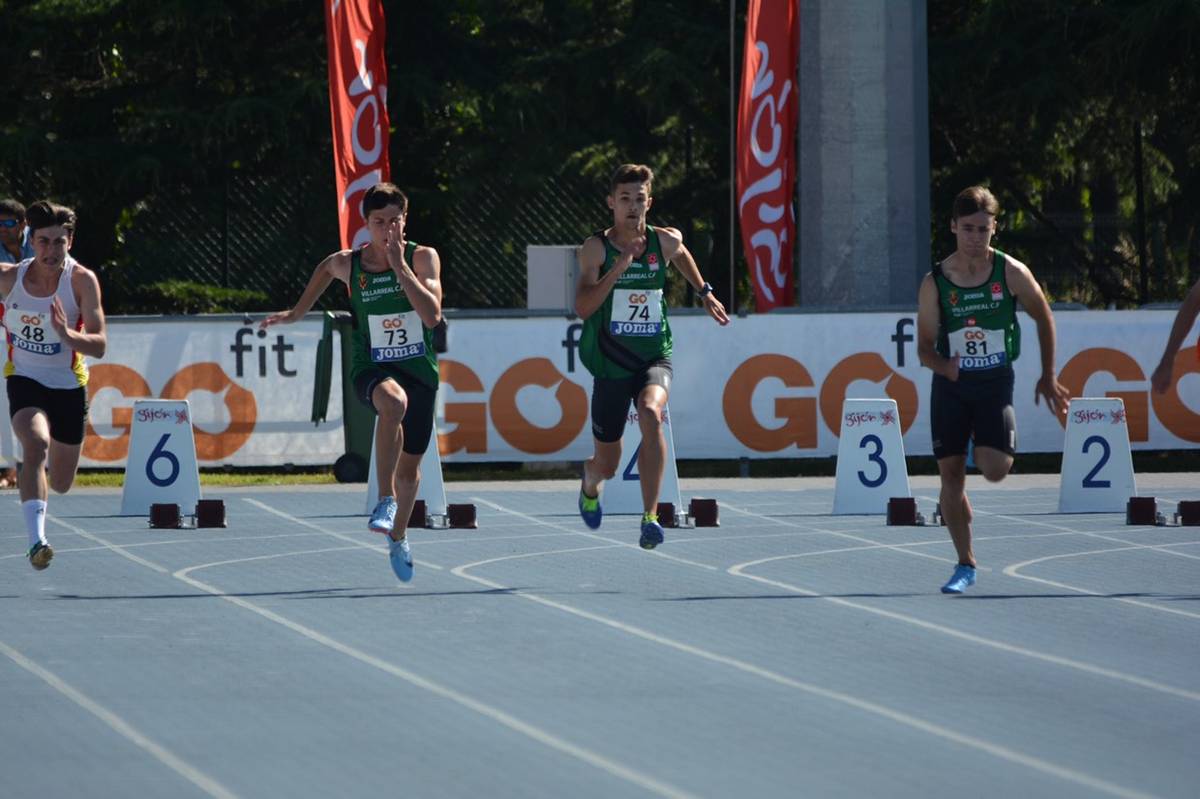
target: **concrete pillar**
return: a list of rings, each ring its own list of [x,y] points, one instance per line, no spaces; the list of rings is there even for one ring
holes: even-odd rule
[[[800,20],[798,197],[799,201],[798,305],[855,308],[915,304],[920,279],[930,267],[929,159],[926,0],[800,0]]]

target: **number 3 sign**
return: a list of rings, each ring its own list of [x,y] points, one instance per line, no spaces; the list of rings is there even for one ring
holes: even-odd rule
[[[890,399],[846,399],[843,404],[836,472],[833,514],[885,514],[890,497],[911,497],[897,403]]]

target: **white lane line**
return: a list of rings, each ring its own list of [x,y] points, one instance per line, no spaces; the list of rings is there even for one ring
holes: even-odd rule
[[[172,576],[192,586],[252,612],[273,623],[286,628],[318,644],[403,680],[416,687],[466,708],[532,740],[657,795],[674,799],[694,799],[693,795],[677,787],[619,763],[591,750],[568,741],[493,706],[337,640],[240,597],[230,595],[211,585],[189,576],[188,572],[213,564],[178,569]]]
[[[316,533],[292,533],[280,535],[250,536],[226,537],[211,540],[191,539],[175,539],[122,544],[122,546],[129,549],[179,544],[198,544],[218,542],[222,543],[233,541],[253,541],[304,537],[316,535]],[[106,551],[111,547],[98,545],[91,547],[54,547],[55,554],[100,551]],[[0,560],[28,557],[24,554],[0,555]]]
[[[1135,545],[1053,555],[1041,557],[1010,565],[1002,571],[1006,575],[1047,585],[1085,595],[1098,596],[1128,604],[1168,613],[1200,619],[1200,613],[1197,613],[1129,597],[1110,596],[1088,589],[1060,582],[1018,573],[1022,568],[1039,563],[1060,559],[1088,556],[1107,553],[1140,550],[1162,550],[1169,547],[1200,544],[1199,541],[1152,545]],[[1196,556],[1186,553],[1170,553],[1195,558]]]
[[[751,517],[757,518],[787,527],[802,530],[808,530],[886,548],[894,549],[905,554],[924,558],[948,564],[957,564],[957,558],[946,558],[922,552],[848,533],[824,528],[803,527],[769,516],[757,513],[724,503],[720,507]],[[980,571],[988,571],[985,567]]]
[[[386,554],[388,550],[386,546],[379,546],[365,542],[355,537],[327,529],[275,508],[254,498],[242,497],[244,501],[281,518],[308,528],[323,534],[331,536],[347,542],[356,547]],[[422,560],[415,561],[422,566],[440,571],[444,567]],[[371,535],[381,535],[376,532]]]
[[[785,555],[759,559],[735,565],[727,570],[729,574],[805,596],[815,597],[834,604],[862,611],[975,644],[1104,677],[1185,699],[1200,702],[1200,692],[1196,692],[1078,660],[1067,658],[988,638],[897,612],[887,610],[839,597],[830,597],[790,583],[746,573],[746,569],[766,563],[802,557],[797,555]]]
[[[558,524],[544,521],[538,518],[500,505],[480,497],[471,497],[474,502],[485,505],[495,510],[524,519],[534,524],[607,543],[636,551],[641,554],[657,557],[713,571],[719,571],[718,567],[703,563],[682,558],[664,553],[660,550],[646,551],[636,545],[594,534],[583,532]]]
[[[56,691],[97,718],[107,726],[208,795],[220,799],[236,799],[237,795],[216,780],[190,764],[160,744],[149,738],[119,716],[86,695],[53,673],[4,642],[0,640],[0,652],[24,669],[43,681]]]
[[[557,550],[493,558],[460,565],[450,570],[452,574],[496,590],[506,591],[510,594],[698,658],[723,665],[771,682],[829,700],[847,705],[872,715],[879,716],[950,742],[978,750],[1015,764],[1111,795],[1131,799],[1146,799],[1150,795],[1009,748],[986,740],[947,729],[920,718],[862,698],[791,678],[757,665],[666,637],[638,627],[529,592],[466,573],[470,569],[503,561],[561,553]]]

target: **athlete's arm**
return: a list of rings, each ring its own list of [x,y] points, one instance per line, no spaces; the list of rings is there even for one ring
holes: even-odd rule
[[[697,264],[682,240],[682,235],[678,229],[672,228],[658,228],[660,245],[664,255],[697,292],[703,287],[704,281]],[[729,318],[723,305],[716,297],[711,291],[701,299],[702,305],[712,318],[722,325],[728,324]]]
[[[60,338],[72,349],[84,355],[94,358],[104,358],[107,343],[105,318],[101,304],[99,282],[92,271],[77,265],[72,276],[72,286],[83,324],[82,332],[68,327],[65,310],[60,299],[56,296],[51,303],[50,323]]]
[[[1192,287],[1176,315],[1160,362],[1151,377],[1153,391],[1164,394],[1171,382],[1175,356],[1182,344],[1184,338],[1191,329],[1200,311],[1200,281],[1197,281]]]
[[[393,268],[409,300],[421,319],[423,325],[428,328],[434,328],[439,324],[442,318],[441,312],[442,290],[440,282],[440,260],[436,250],[430,247],[418,246],[414,253],[411,268],[403,259],[401,246],[400,266]],[[389,262],[393,259],[389,249]]]
[[[0,263],[0,298],[5,298],[12,291],[18,271],[18,264],[14,263]]]
[[[337,279],[349,285],[350,251],[339,251],[328,256],[317,266],[300,298],[291,309],[269,315],[260,324],[260,330],[275,324],[295,322],[303,318],[333,281]]]
[[[1054,414],[1065,414],[1070,398],[1069,391],[1058,382],[1055,369],[1056,331],[1052,313],[1040,286],[1025,265],[1010,258],[1006,262],[1005,276],[1009,289],[1024,309],[1036,323],[1040,347],[1042,371],[1035,387],[1035,405],[1041,396],[1046,399],[1048,409]]]
[[[586,320],[602,306],[620,277],[628,268],[635,254],[636,247],[626,250],[615,260],[612,268],[601,278],[599,273],[605,259],[605,247],[600,237],[592,236],[583,243],[578,254],[580,272],[577,284],[575,302],[575,312],[582,319]]]
[[[426,328],[433,328],[440,324],[442,292],[440,281],[440,260],[434,248],[419,246],[414,250],[412,265],[405,259],[404,218],[403,214],[389,225],[386,236],[384,251],[388,266],[392,269],[406,296]]]
[[[956,354],[951,358],[946,358],[936,351],[936,343],[939,329],[940,313],[937,287],[932,273],[927,273],[922,282],[919,291],[919,303],[917,325],[917,349],[920,363],[951,381],[958,381],[960,357]]]

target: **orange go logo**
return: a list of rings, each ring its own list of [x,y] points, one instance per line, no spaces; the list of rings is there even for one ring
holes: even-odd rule
[[[402,328],[404,323],[403,318],[401,317],[395,317],[391,318],[387,318],[383,320],[382,325],[383,329],[388,330]]]
[[[644,304],[648,302],[648,295],[644,293],[640,294],[630,294],[628,301],[630,305]]]
[[[21,324],[32,325],[40,325],[42,321],[42,317],[39,315],[33,315],[23,314],[20,318]]]
[[[964,331],[964,338],[968,341],[981,341],[986,339],[987,335],[984,330],[976,329],[969,329]]]

